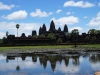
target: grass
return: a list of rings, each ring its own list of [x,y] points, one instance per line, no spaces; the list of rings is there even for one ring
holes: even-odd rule
[[[51,46],[21,46],[7,47],[0,47],[0,52],[5,50],[18,49],[60,49],[73,48],[74,49],[75,48],[74,45],[51,45],[53,46],[49,45]],[[86,48],[84,49],[88,48],[92,48],[95,49],[96,48],[100,49],[100,44],[90,44],[86,45],[77,45],[76,49],[77,48]]]

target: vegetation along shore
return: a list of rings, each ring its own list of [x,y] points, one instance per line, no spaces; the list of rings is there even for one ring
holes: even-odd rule
[[[74,45],[56,45],[42,46],[20,46],[6,47],[0,47],[0,51],[1,53],[4,52],[2,53],[8,52],[6,53],[14,52],[12,53],[18,52],[16,53],[25,52],[37,52],[50,51],[85,51],[83,50],[88,51],[94,50],[92,51],[99,50],[100,50],[100,44],[89,44],[87,45],[77,45],[77,47],[74,47]]]

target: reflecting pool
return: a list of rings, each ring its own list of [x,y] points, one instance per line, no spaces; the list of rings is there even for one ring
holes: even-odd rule
[[[100,53],[98,52],[89,52],[87,53],[82,54],[78,53],[73,53],[75,54],[67,53],[23,53],[17,54],[13,53],[5,54],[0,54],[0,75],[93,75],[95,72],[100,71]]]

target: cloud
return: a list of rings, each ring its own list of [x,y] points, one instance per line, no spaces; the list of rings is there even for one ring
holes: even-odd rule
[[[33,12],[30,13],[31,17],[47,17],[53,14],[53,12],[50,12],[48,13],[44,11],[39,10],[41,9],[37,9],[35,10],[37,11]]]
[[[79,22],[79,19],[77,17],[71,16],[67,16],[69,17],[62,17],[58,19],[53,18],[50,20],[53,20],[57,25],[61,25],[70,24],[71,25]]]
[[[22,61],[20,60],[22,63],[19,62],[19,65],[21,69],[30,68],[34,68],[32,69],[39,67],[38,64],[39,63],[34,63],[31,61]],[[12,62],[9,63],[8,61],[9,65],[6,63],[4,63],[0,62],[0,66],[3,68],[0,68],[0,71],[4,71],[11,70],[9,71],[15,70],[17,63],[16,61],[16,63]]]
[[[82,17],[85,18],[89,18],[86,16]]]
[[[80,32],[82,29],[82,28],[78,26],[76,27],[74,27],[70,28],[70,32],[71,31],[74,29],[78,29]]]
[[[100,69],[100,63],[98,62],[95,64],[90,64],[93,70],[95,71],[99,71]]]
[[[91,26],[100,26],[100,12],[99,12],[96,17],[91,19],[89,23],[86,25]]]
[[[98,6],[100,6],[100,3],[98,3]]]
[[[1,17],[8,20],[14,20],[23,19],[27,17],[27,12],[24,10],[18,10],[20,11],[16,11],[6,16],[4,15]]]
[[[70,6],[75,7],[87,8],[95,6],[94,4],[87,2],[80,1],[76,2],[72,0],[65,2],[63,6],[66,7]]]
[[[1,55],[0,56],[0,61],[1,61],[6,59],[7,58]]]
[[[66,65],[64,63],[60,65],[57,65],[55,71],[57,71],[63,73],[75,73],[79,72],[79,67],[77,66],[72,65],[68,65],[68,67],[66,67]],[[60,67],[60,68],[59,69],[59,67]]]
[[[0,2],[0,10],[10,10],[16,6],[12,4],[10,5],[2,4],[4,3]]]
[[[72,13],[70,12],[65,13],[68,15],[69,15]]]
[[[9,22],[0,22],[0,38],[4,37],[7,30],[8,31],[10,35],[11,34],[17,35],[16,24],[19,24],[20,26],[18,30],[18,34],[20,37],[22,33],[25,33],[26,35],[27,36],[32,34],[32,30],[36,30],[38,33],[38,30],[40,26],[41,25],[43,24],[37,23],[23,23]],[[5,32],[3,31],[6,30]]]
[[[73,12],[67,12],[66,14],[68,15],[73,14],[75,13]]]
[[[6,36],[6,33],[0,31],[0,39],[1,39]]]
[[[58,14],[63,11],[60,9],[55,12]]]

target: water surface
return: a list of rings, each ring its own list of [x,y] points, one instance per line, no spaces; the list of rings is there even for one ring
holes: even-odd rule
[[[95,72],[100,71],[100,54],[95,52],[90,52],[88,53],[83,54],[79,54],[75,53],[77,54],[63,53],[65,54],[53,53],[54,54],[50,53],[28,53],[12,54],[14,53],[10,54],[0,54],[0,75],[93,75]]]

